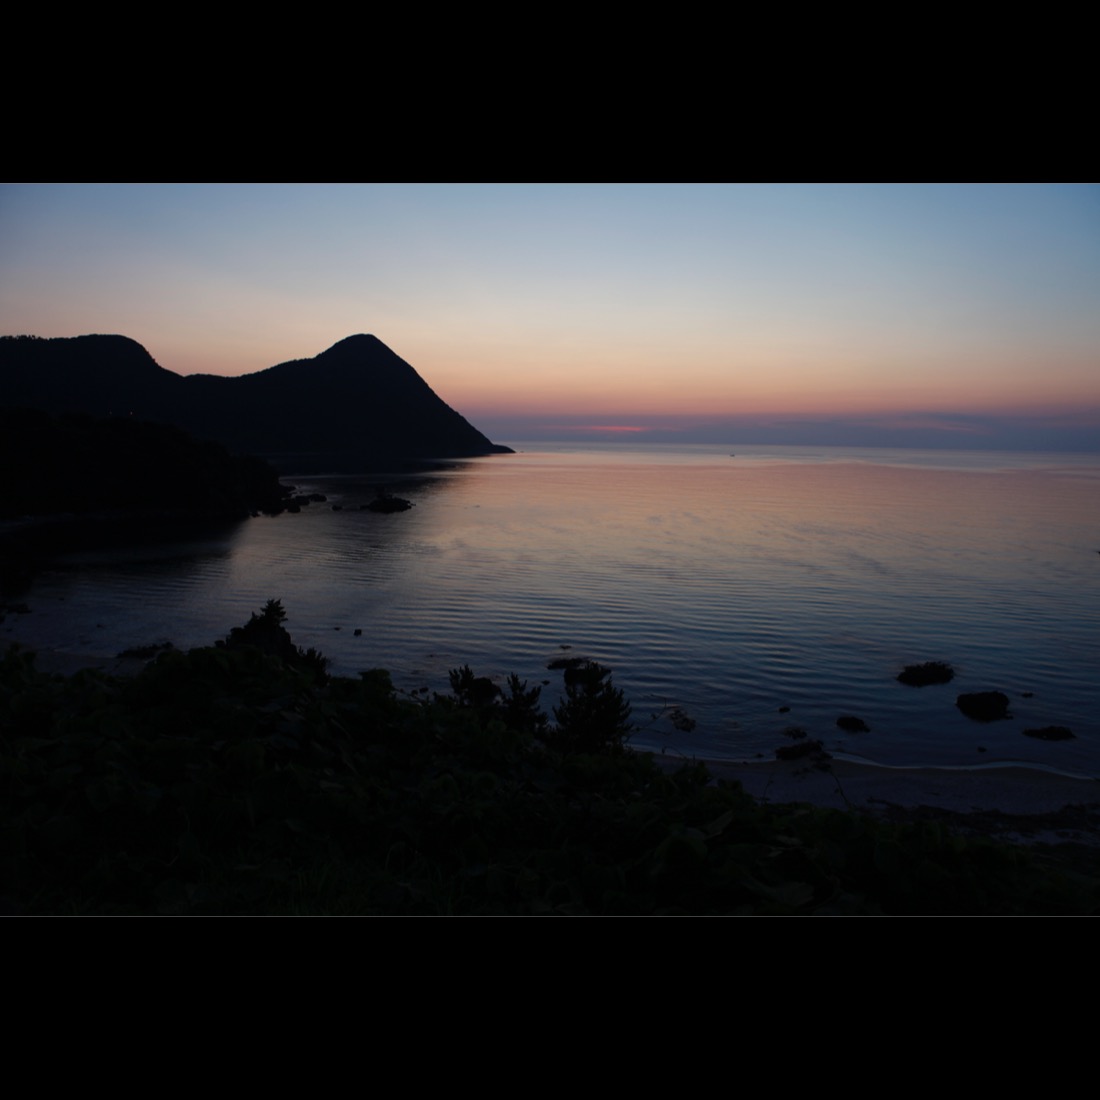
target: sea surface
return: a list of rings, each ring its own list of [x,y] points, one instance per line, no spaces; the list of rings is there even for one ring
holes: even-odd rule
[[[0,623],[0,644],[17,639],[49,654],[109,659],[125,648],[169,640],[181,648],[212,643],[273,598],[282,600],[294,642],[323,651],[337,674],[384,666],[400,690],[446,690],[448,670],[464,665],[502,682],[511,671],[542,688],[547,710],[561,697],[561,674],[546,668],[555,657],[586,657],[607,665],[633,705],[636,746],[716,760],[771,760],[795,728],[821,740],[834,755],[885,766],[989,767],[1024,764],[1077,776],[1100,777],[1100,455],[767,447],[516,444],[517,454],[451,462],[418,477],[318,476],[285,480],[329,497],[294,514],[254,518],[194,542],[68,555],[38,575],[23,597],[31,611]],[[1009,695],[1011,718],[982,725],[963,716],[954,705],[958,693],[993,690]],[[895,681],[906,663],[948,661],[957,672],[951,684],[912,689]],[[406,513],[383,515],[360,509],[381,484],[416,504]],[[1075,739],[1042,742],[1023,730],[1067,726]],[[835,723],[845,714],[863,719],[870,732],[846,734]]]

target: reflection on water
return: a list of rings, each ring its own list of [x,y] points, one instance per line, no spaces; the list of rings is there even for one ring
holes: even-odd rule
[[[564,648],[610,665],[644,726],[638,742],[712,757],[771,757],[789,725],[802,727],[835,751],[882,762],[975,765],[1017,759],[1100,775],[1097,671],[1100,666],[1100,461],[1095,457],[844,451],[827,448],[755,448],[732,457],[718,448],[549,450],[459,462],[414,481],[387,480],[387,488],[417,503],[407,514],[379,515],[359,508],[375,494],[375,478],[311,478],[297,484],[330,498],[295,515],[254,519],[223,538],[141,554],[71,558],[38,580],[17,629],[44,647],[108,656],[126,647],[167,639],[188,647],[223,635],[272,597],[283,599],[294,640],[323,650],[339,673],[388,666],[400,686],[444,688],[448,669],[469,662],[479,674],[547,680],[546,703],[556,702],[559,679],[544,666]],[[996,689],[1010,694],[1013,720],[979,727],[953,706],[957,692]],[[913,690],[893,681],[903,664],[931,659],[951,661],[958,673],[951,685]],[[1077,741],[1048,744],[1021,736],[1023,728],[1058,724],[1075,730]],[[675,731],[663,708],[682,707],[698,724],[691,735]],[[834,725],[840,714],[859,715],[872,731],[846,735]]]

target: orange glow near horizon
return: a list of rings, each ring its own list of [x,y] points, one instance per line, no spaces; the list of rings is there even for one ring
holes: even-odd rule
[[[1095,384],[1051,387],[1039,379],[1006,378],[978,385],[960,382],[953,386],[930,376],[921,384],[914,382],[896,385],[867,378],[862,386],[853,382],[828,386],[806,375],[787,380],[765,372],[753,378],[743,378],[723,386],[684,388],[672,380],[660,385],[651,380],[646,387],[626,373],[618,387],[581,388],[556,384],[540,387],[530,382],[513,388],[503,376],[497,385],[486,385],[484,379],[457,378],[435,381],[430,374],[424,377],[443,400],[466,415],[580,417],[605,425],[673,419],[707,420],[735,416],[781,418],[853,416],[883,418],[975,414],[1029,415],[1040,413],[1064,415],[1100,406]]]
[[[795,359],[757,348],[751,355],[710,350],[692,361],[655,352],[634,354],[588,353],[566,358],[558,350],[534,346],[523,353],[482,346],[480,356],[464,350],[455,355],[435,346],[422,356],[415,347],[403,354],[442,398],[458,410],[493,415],[584,417],[595,423],[641,423],[665,417],[718,418],[732,416],[806,417],[911,415],[919,413],[1025,415],[1039,410],[1063,412],[1100,405],[1100,358],[1090,349],[1061,354],[1057,362],[1029,347],[956,353],[950,348],[913,346],[881,354],[857,350],[840,355],[827,350]]]
[[[656,355],[598,355],[558,358],[559,349],[499,347],[488,341],[451,349],[434,339],[426,342],[411,334],[407,342],[383,334],[378,337],[408,362],[445,402],[476,424],[480,417],[584,418],[585,428],[572,424],[568,431],[639,432],[675,421],[682,425],[746,416],[780,421],[842,417],[873,418],[886,426],[889,421],[968,415],[1090,415],[1100,404],[1096,383],[1098,363],[1090,356],[1063,357],[1054,378],[1022,354],[964,358],[955,367],[943,353],[922,361],[916,350],[888,361],[853,355],[845,359],[822,357],[795,363],[761,351],[753,357],[712,356],[687,365]],[[161,365],[181,373],[239,374],[262,370],[295,357],[308,358],[331,347],[272,348],[261,358],[250,348],[247,365],[232,365],[213,352],[207,362],[182,361],[154,346],[148,348]]]
[[[591,431],[621,433],[631,433],[642,432],[648,430],[645,426],[615,425],[582,425],[568,430]]]
[[[1100,188],[1094,185],[404,185],[14,185],[0,185],[0,333],[55,337],[114,332],[140,342],[161,367],[179,374],[248,375],[291,360],[313,358],[350,335],[371,333],[411,366],[440,398],[472,423],[519,418],[617,432],[730,421],[815,422],[873,418],[883,428],[932,416],[954,435],[991,416],[1096,418],[1100,403]]]

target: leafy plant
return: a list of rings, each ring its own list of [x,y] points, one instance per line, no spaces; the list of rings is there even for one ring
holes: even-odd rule
[[[525,733],[544,734],[548,720],[546,715],[539,705],[541,689],[538,685],[528,690],[526,682],[513,673],[508,678],[508,692],[502,695],[501,707],[503,719],[509,728]]]
[[[610,678],[610,670],[594,661],[587,661],[564,670],[565,698],[552,710],[557,726],[544,735],[545,742],[559,751],[604,754],[616,754],[622,752],[634,727],[630,720],[631,707],[625,700],[622,690],[614,688]]]
[[[488,677],[476,677],[469,665],[464,665],[460,669],[450,670],[449,677],[452,692],[460,706],[478,709],[490,706],[502,692]]]

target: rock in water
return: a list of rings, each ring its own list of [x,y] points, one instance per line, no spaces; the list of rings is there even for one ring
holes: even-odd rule
[[[899,682],[912,686],[924,686],[950,682],[954,676],[954,669],[946,662],[933,661],[912,665],[907,665],[904,669],[896,678]]]
[[[377,497],[364,506],[371,511],[382,513],[393,513],[405,511],[413,507],[413,503],[406,499],[389,495]]]
[[[997,691],[960,694],[957,698],[956,705],[965,716],[976,721],[987,722],[1010,717],[1008,710],[1009,699],[1004,693]]]
[[[861,719],[855,716],[839,716],[836,721],[836,726],[845,731],[854,733],[869,732],[869,726]]]
[[[1057,726],[1051,726],[1047,727],[1034,729],[1025,729],[1022,733],[1026,736],[1049,741],[1074,739],[1075,735],[1067,727]]]

